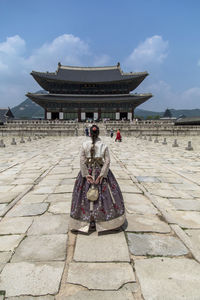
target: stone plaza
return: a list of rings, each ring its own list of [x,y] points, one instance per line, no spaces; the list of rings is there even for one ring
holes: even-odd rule
[[[109,147],[111,158],[111,168],[121,188],[125,202],[127,221],[122,230],[97,235],[96,231],[89,234],[73,233],[67,230],[74,182],[79,170],[79,155],[80,147],[85,137],[81,136],[51,136],[32,138],[24,137],[24,143],[20,143],[21,138],[15,136],[16,145],[11,145],[12,137],[7,135],[3,140],[5,146],[0,149],[0,299],[38,300],[98,300],[102,299],[129,300],[175,300],[179,299],[196,300],[200,299],[200,182],[200,136],[182,136],[178,137],[166,136],[166,144],[163,137],[123,137],[123,143],[116,143],[108,136],[102,137]],[[192,151],[185,150],[191,140]]]

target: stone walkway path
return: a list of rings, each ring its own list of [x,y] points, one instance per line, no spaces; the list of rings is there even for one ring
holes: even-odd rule
[[[4,138],[5,147],[0,149],[0,298],[26,300],[41,299],[98,300],[102,299],[129,300],[133,299],[162,300],[181,299],[200,300],[200,186],[199,137],[190,138],[195,151],[186,151],[188,138],[184,137],[178,138],[179,147],[172,147],[173,138],[167,138],[168,145],[147,140],[134,138],[124,138],[122,143],[116,143],[108,137],[104,138],[111,151],[111,167],[120,185],[124,197],[127,216],[127,222],[122,231],[98,235],[94,231],[91,235],[75,234],[67,231],[72,191],[75,178],[79,170],[79,147],[84,137],[47,137],[20,144],[17,138],[17,145],[10,145],[11,138]]]

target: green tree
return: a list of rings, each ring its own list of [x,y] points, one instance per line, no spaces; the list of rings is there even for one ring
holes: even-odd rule
[[[168,109],[166,109],[163,115],[163,117],[170,118],[172,117],[172,114],[170,110]]]

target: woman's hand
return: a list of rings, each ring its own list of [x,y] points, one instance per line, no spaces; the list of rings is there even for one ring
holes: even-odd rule
[[[104,177],[99,175],[95,181],[95,184],[99,184],[100,183],[101,185],[103,178]]]
[[[87,182],[93,184],[94,182],[93,177],[91,175],[87,175],[86,178]]]

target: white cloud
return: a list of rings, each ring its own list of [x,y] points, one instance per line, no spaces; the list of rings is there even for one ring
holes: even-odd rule
[[[162,63],[167,56],[168,46],[168,41],[164,41],[162,37],[163,36],[155,35],[153,36],[148,38],[143,42],[139,44],[137,48],[135,48],[125,61],[125,64],[127,68],[131,68],[138,71],[145,67],[148,69],[152,67],[152,65],[158,64],[156,65],[158,65]]]
[[[153,98],[142,105],[139,108],[143,109],[159,111],[163,111],[167,108],[182,109],[189,109],[200,108],[200,87],[194,87],[181,91],[183,92],[177,92],[179,91],[173,89],[167,82],[161,80],[159,81],[154,81],[150,79],[149,79],[146,84],[144,81],[143,87],[138,88],[139,93],[140,92],[151,92],[154,96]]]
[[[57,37],[52,41],[44,44],[40,47],[32,52],[30,56],[26,56],[27,50],[26,43],[20,36],[16,35],[12,37],[8,37],[4,42],[0,43],[0,80],[1,84],[0,91],[0,106],[14,106],[21,102],[25,97],[25,93],[28,91],[35,91],[41,89],[29,74],[32,70],[43,71],[55,71],[57,68],[57,63],[60,62],[65,65],[102,65],[107,64],[109,60],[109,56],[104,54],[98,55],[94,54],[91,50],[89,44],[77,37],[71,34],[64,34]]]
[[[76,37],[71,34],[65,34],[56,38],[50,43],[45,43],[42,47],[38,49],[28,58],[27,63],[30,66],[32,66],[45,70],[55,69],[55,64],[56,66],[59,60],[62,64],[69,65],[82,65],[85,57],[89,58],[92,54],[91,54],[89,49],[89,45],[83,41],[78,37]]]

